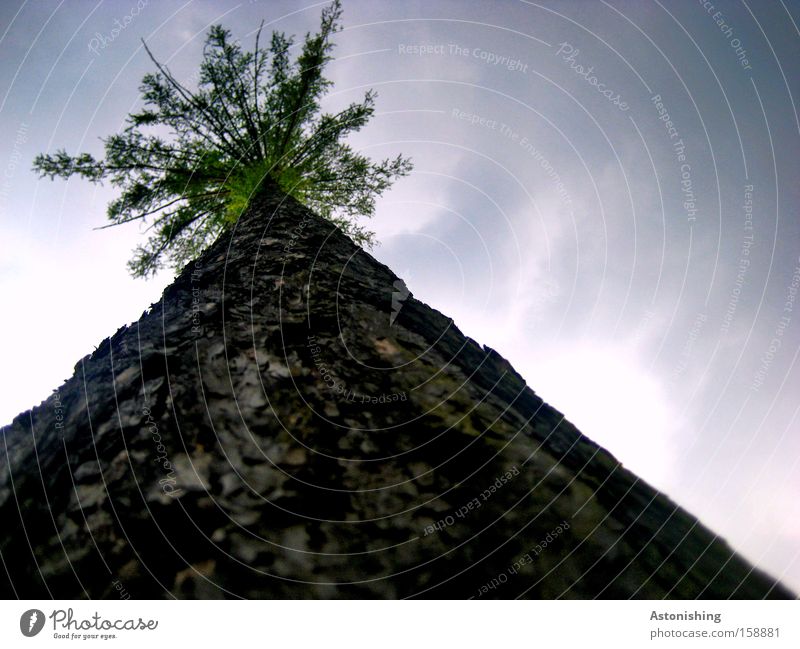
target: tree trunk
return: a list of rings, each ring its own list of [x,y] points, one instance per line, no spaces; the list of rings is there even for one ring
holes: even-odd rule
[[[182,597],[311,598],[335,597],[726,598],[792,597],[789,591],[744,561],[697,520],[628,471],[535,395],[503,357],[462,335],[451,320],[409,295],[402,281],[325,221],[275,191],[262,196],[237,225],[184,271],[139,321],[121,329],[76,365],[75,374],[43,403],[6,426],[0,452],[0,515],[3,521],[0,596],[25,598]]]

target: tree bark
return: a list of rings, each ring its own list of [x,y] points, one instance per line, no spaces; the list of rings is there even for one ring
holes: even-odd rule
[[[322,219],[275,190],[265,193],[232,229],[184,271],[139,321],[121,329],[75,366],[75,374],[43,403],[4,428],[0,456],[0,515],[2,520],[0,596],[32,598],[198,597],[291,598],[415,597],[726,598],[792,597],[792,593],[741,558],[697,520],[623,467],[539,398],[501,356],[461,334],[452,321],[410,295],[398,277]]]

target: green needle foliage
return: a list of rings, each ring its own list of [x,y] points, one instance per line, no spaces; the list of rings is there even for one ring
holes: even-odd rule
[[[147,278],[167,263],[177,270],[194,258],[224,230],[234,224],[256,193],[275,186],[335,223],[360,244],[373,244],[373,234],[356,223],[359,216],[373,216],[376,198],[397,178],[410,173],[412,163],[401,155],[377,163],[353,150],[344,140],[349,133],[360,130],[374,113],[375,93],[370,89],[360,101],[335,114],[321,113],[320,101],[333,83],[322,75],[333,47],[331,38],[340,28],[341,4],[337,0],[322,11],[319,33],[306,35],[297,58],[289,56],[295,39],[274,31],[268,48],[260,47],[261,27],[257,33],[253,51],[244,51],[223,26],[213,26],[208,32],[196,91],[185,87],[145,48],[157,70],[144,76],[140,88],[144,102],[142,110],[129,115],[123,132],[104,139],[106,157],[101,161],[86,153],[71,157],[63,150],[35,157],[34,168],[43,177],[69,177],[76,174],[94,182],[109,181],[123,191],[108,207],[109,226],[140,220],[147,224],[149,240],[137,248],[128,264],[132,275]]]

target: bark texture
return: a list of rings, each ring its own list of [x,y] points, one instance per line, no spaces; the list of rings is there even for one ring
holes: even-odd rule
[[[693,517],[631,473],[534,394],[504,358],[461,334],[451,320],[411,296],[400,279],[327,223],[289,198],[273,193],[259,200],[236,226],[182,273],[139,321],[119,331],[76,365],[75,374],[43,403],[4,428],[0,448],[1,596],[28,598],[187,597],[304,598],[401,597],[658,598],[792,597],[792,593],[750,565]]]

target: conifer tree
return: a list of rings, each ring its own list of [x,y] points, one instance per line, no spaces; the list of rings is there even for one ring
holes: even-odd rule
[[[340,30],[341,4],[336,0],[322,11],[319,32],[306,35],[298,55],[292,58],[293,38],[273,31],[268,48],[261,47],[262,27],[257,31],[253,51],[245,51],[221,25],[210,27],[206,40],[196,89],[187,88],[144,46],[156,69],[144,77],[140,86],[144,107],[128,116],[123,132],[104,138],[105,156],[101,161],[86,153],[70,156],[63,150],[35,157],[34,168],[43,177],[69,177],[76,174],[94,182],[108,181],[122,191],[108,206],[109,227],[138,220],[146,223],[150,238],[136,249],[128,265],[133,276],[148,277],[166,264],[178,269],[194,258],[224,230],[237,221],[252,198],[269,187],[278,188],[330,220],[361,244],[372,244],[374,235],[356,221],[374,214],[375,199],[398,178],[409,173],[412,163],[402,156],[375,162],[354,150],[345,140],[348,134],[360,130],[373,115],[376,94],[370,89],[361,100],[334,114],[322,113],[320,102],[333,83],[322,74],[331,57],[333,35]]]

